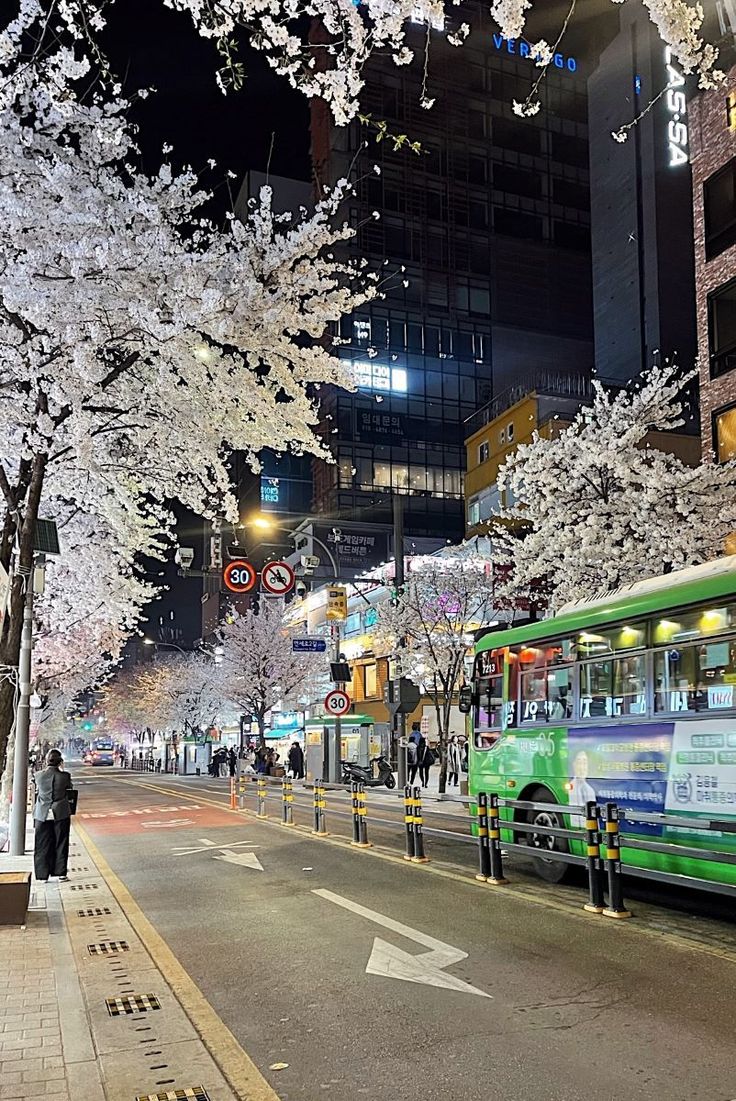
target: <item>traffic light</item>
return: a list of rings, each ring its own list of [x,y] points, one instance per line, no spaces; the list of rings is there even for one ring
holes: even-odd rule
[[[94,724],[91,720],[87,720],[82,723],[82,729],[88,732],[94,730]]]
[[[347,617],[347,596],[345,587],[336,585],[328,588],[327,598],[326,619],[329,621],[344,621]]]

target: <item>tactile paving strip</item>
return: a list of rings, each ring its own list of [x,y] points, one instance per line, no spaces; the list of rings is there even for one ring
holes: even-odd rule
[[[191,1099],[191,1101],[210,1101],[207,1091],[201,1086],[197,1086],[188,1088],[149,1094],[141,1094],[136,1096],[135,1101],[180,1101],[180,1099]]]
[[[129,994],[105,999],[106,1006],[111,1017],[139,1012],[143,1013],[152,1010],[157,1010],[161,1008],[158,998],[152,994]]]
[[[70,889],[72,891],[78,891],[91,890],[98,889],[98,884],[84,884],[80,885],[72,885]]]
[[[110,955],[129,951],[129,945],[124,939],[120,941],[110,941],[100,942],[96,944],[88,944],[87,949],[90,955]]]
[[[98,916],[111,915],[111,910],[107,907],[101,908],[98,907],[94,908],[90,908],[77,910],[77,916],[81,918],[86,917],[93,917]]]

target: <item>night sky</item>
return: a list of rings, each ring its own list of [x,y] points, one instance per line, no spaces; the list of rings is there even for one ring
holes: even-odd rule
[[[233,201],[247,169],[266,170],[273,133],[272,173],[309,180],[309,111],[306,99],[269,68],[262,55],[243,44],[240,55],[248,73],[243,89],[222,94],[215,83],[215,74],[221,63],[214,42],[199,37],[189,16],[165,8],[161,0],[121,0],[109,8],[109,23],[102,46],[127,95],[142,87],[156,87],[156,93],[135,106],[132,117],[139,126],[143,168],[153,174],[161,163],[161,148],[166,142],[175,148],[169,158],[176,167],[189,164],[202,174],[203,183],[216,191],[217,208],[224,211],[230,206],[226,170],[236,172],[237,180],[230,181]],[[219,164],[211,173],[206,162],[213,157]]]

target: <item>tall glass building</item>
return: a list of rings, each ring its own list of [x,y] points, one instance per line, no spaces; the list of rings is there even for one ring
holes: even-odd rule
[[[453,9],[454,19],[471,23],[472,34],[460,50],[427,26],[417,26],[411,37],[418,61],[399,69],[387,58],[372,61],[361,102],[363,113],[386,123],[388,135],[406,134],[422,151],[394,150],[390,136],[377,144],[375,127],[355,121],[347,128],[335,128],[324,105],[316,102],[312,112],[312,157],[317,188],[347,175],[358,182],[348,217],[358,231],[349,251],[385,274],[384,297],[344,321],[341,333],[347,342],[340,352],[354,364],[358,388],[354,395],[335,390],[323,396],[324,435],[332,444],[337,464],[315,464],[315,508],[320,511],[378,521],[389,520],[391,490],[404,494],[407,531],[417,535],[443,532],[451,540],[463,535],[463,420],[531,369],[578,373],[593,365],[586,68],[584,58],[557,53],[540,90],[541,111],[522,120],[512,112],[512,100],[524,101],[538,72],[526,42],[504,40],[478,3]],[[431,111],[421,108],[422,54],[430,34],[428,95],[436,100]]]

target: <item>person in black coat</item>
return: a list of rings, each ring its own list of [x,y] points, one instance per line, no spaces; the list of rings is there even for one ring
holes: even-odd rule
[[[68,794],[73,787],[72,776],[61,768],[63,761],[61,753],[55,749],[47,753],[45,769],[35,774],[36,798],[33,814],[35,832],[34,853],[34,871],[36,879],[41,882],[47,881],[51,875],[58,876],[62,881],[67,879],[71,809]]]
[[[293,777],[299,779],[303,779],[305,774],[304,767],[304,754],[299,742],[294,741],[289,749],[288,758],[288,765]]]

